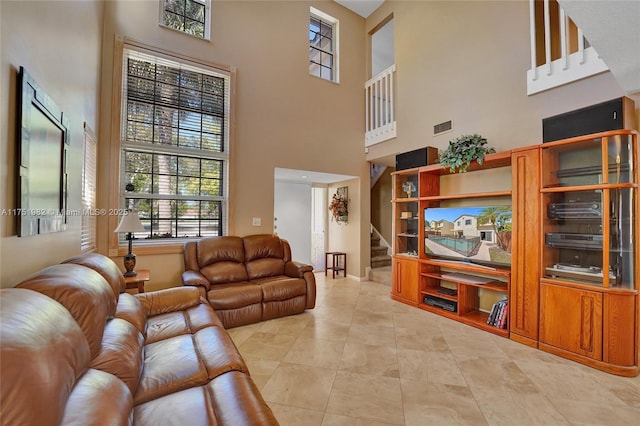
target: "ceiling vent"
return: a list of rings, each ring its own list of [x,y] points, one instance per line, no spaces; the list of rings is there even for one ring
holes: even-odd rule
[[[447,132],[452,131],[453,127],[452,126],[452,121],[451,120],[435,125],[434,126],[434,136],[443,133]]]

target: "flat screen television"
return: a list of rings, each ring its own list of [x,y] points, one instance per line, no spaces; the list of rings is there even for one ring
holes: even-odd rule
[[[462,262],[467,262],[482,266],[511,266],[511,239],[512,209],[510,205],[487,205],[475,207],[429,207],[424,209],[424,251],[427,256],[438,259]]]

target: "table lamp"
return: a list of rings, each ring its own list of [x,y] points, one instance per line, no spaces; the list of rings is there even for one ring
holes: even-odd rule
[[[130,209],[127,213],[122,216],[118,225],[114,232],[121,233],[127,233],[126,239],[128,240],[128,252],[123,258],[126,271],[123,276],[127,277],[136,276],[137,274],[134,269],[136,264],[136,257],[132,250],[132,245],[133,237],[132,233],[137,232],[144,232],[145,230],[138,216],[137,212]]]

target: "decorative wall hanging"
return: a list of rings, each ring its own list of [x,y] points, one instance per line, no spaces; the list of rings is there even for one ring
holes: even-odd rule
[[[339,224],[344,224],[348,223],[348,187],[338,187],[335,194],[332,197],[331,201],[329,205],[329,210],[332,215],[332,220],[336,221]]]

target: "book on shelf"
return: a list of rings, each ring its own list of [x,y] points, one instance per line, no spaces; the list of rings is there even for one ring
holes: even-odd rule
[[[506,298],[493,304],[491,311],[487,320],[487,324],[495,327],[503,329],[507,327],[508,306],[508,302]]]

